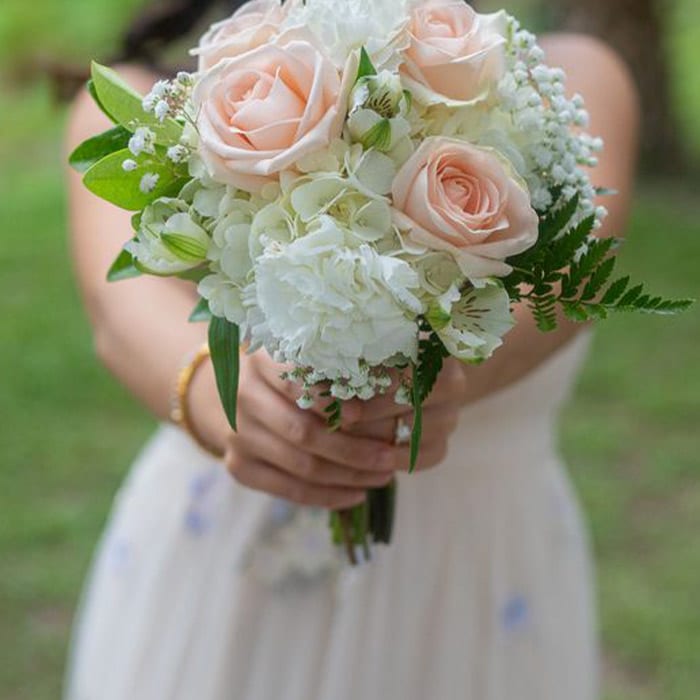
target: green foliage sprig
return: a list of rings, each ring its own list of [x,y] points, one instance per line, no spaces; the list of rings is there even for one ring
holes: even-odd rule
[[[572,221],[578,209],[579,199],[577,195],[541,216],[538,241],[533,247],[523,253],[507,259],[514,271],[503,281],[513,302],[525,301],[531,309],[538,327],[541,331],[551,331],[557,328],[557,310],[561,309],[568,319],[578,322],[607,318],[611,312],[638,312],[660,314],[674,314],[689,308],[694,302],[690,299],[671,300],[648,294],[641,283],[630,288],[630,276],[612,279],[617,259],[611,254],[620,241],[613,238],[597,238],[593,235],[595,220],[594,214],[572,226]],[[554,201],[560,199],[559,193],[553,192]]]
[[[418,358],[413,367],[412,386],[413,423],[410,447],[410,472],[414,472],[419,452],[422,432],[422,413],[423,403],[431,393],[445,360],[450,355],[442,341],[425,321],[421,325],[422,336],[419,342]]]

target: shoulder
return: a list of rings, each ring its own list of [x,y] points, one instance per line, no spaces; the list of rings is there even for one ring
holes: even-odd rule
[[[608,44],[601,39],[591,35],[580,33],[562,33],[544,35],[540,43],[547,54],[548,62],[552,64],[565,63],[569,72],[578,71],[597,75],[599,79],[615,82],[617,86],[626,89],[632,89],[634,82],[629,67],[622,57]]]

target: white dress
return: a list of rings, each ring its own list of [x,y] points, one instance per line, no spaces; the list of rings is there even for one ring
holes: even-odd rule
[[[371,562],[352,569],[327,543],[327,513],[297,507],[240,486],[174,427],[162,427],[141,454],[119,494],[87,586],[77,624],[65,700],[497,700],[593,700],[597,695],[598,665],[592,580],[586,534],[571,488],[556,453],[556,419],[588,344],[583,334],[518,383],[465,409],[445,463],[432,471],[400,477],[394,538],[391,546],[376,548]]]

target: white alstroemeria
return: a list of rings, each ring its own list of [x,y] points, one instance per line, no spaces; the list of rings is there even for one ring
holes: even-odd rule
[[[335,218],[336,222],[361,241],[375,242],[390,234],[393,228],[390,205],[382,199],[368,197],[357,190],[345,179],[337,175],[329,174],[315,177],[297,187],[291,192],[290,203],[292,208],[306,225],[325,215]]]
[[[411,125],[407,117],[410,111],[410,100],[402,85],[398,74],[383,70],[379,75],[366,76],[360,79],[353,89],[350,99],[350,113],[348,119],[348,130],[354,141],[361,143],[366,149],[374,148],[388,154],[398,148],[402,141],[410,140]]]
[[[201,296],[208,301],[210,310],[213,315],[227,320],[238,325],[241,329],[241,335],[245,337],[246,321],[247,315],[243,300],[243,291],[227,276],[217,271],[201,279],[198,285],[198,291]]]
[[[291,0],[286,3],[288,14],[284,26],[292,30],[300,28],[311,31],[337,66],[341,67],[352,52],[365,47],[377,69],[396,70],[402,61],[401,53],[408,45],[409,39],[406,29],[408,23],[407,0]]]
[[[470,363],[478,363],[489,358],[497,348],[502,345],[502,339],[515,323],[510,310],[510,299],[504,288],[498,282],[492,282],[481,288],[470,288],[461,292],[455,285],[439,298],[428,311],[427,318],[451,355],[462,361]]]
[[[362,370],[362,363],[377,365],[396,355],[416,358],[418,336],[415,318],[423,307],[414,293],[418,286],[418,276],[405,261],[380,255],[368,244],[351,249],[345,245],[345,233],[332,218],[323,216],[315,230],[285,246],[268,249],[256,262],[256,300],[266,323],[252,329],[253,339],[262,342],[277,359],[314,369],[318,375],[331,380],[345,378],[366,382],[367,369]]]
[[[192,217],[188,203],[181,199],[169,198],[160,198],[146,208],[142,214],[139,228],[136,238],[127,244],[126,248],[135,258],[139,266],[148,272],[159,275],[173,275],[196,267],[205,261],[210,242],[210,237],[202,226]]]

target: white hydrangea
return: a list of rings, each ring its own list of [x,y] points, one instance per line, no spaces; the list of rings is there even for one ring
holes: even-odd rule
[[[232,323],[239,325],[243,337],[247,336],[247,311],[243,301],[243,290],[225,275],[219,272],[215,272],[201,279],[198,285],[198,294],[208,301],[210,310],[213,315],[227,320]]]
[[[367,383],[368,366],[378,365],[397,355],[407,358],[416,358],[418,336],[415,317],[423,308],[415,293],[419,283],[417,275],[406,262],[379,254],[367,243],[353,248],[346,245],[346,234],[330,217],[322,216],[315,230],[285,246],[271,247],[257,260],[255,280],[256,303],[265,319],[263,323],[252,328],[253,341],[262,343],[277,359],[313,369],[318,376],[328,379],[347,379],[358,384]]]
[[[391,209],[387,201],[382,198],[371,198],[355,189],[347,180],[337,175],[323,174],[303,182],[292,191],[289,201],[292,210],[307,226],[323,215],[331,217],[355,239],[358,244],[362,242],[376,242],[393,233]]]

